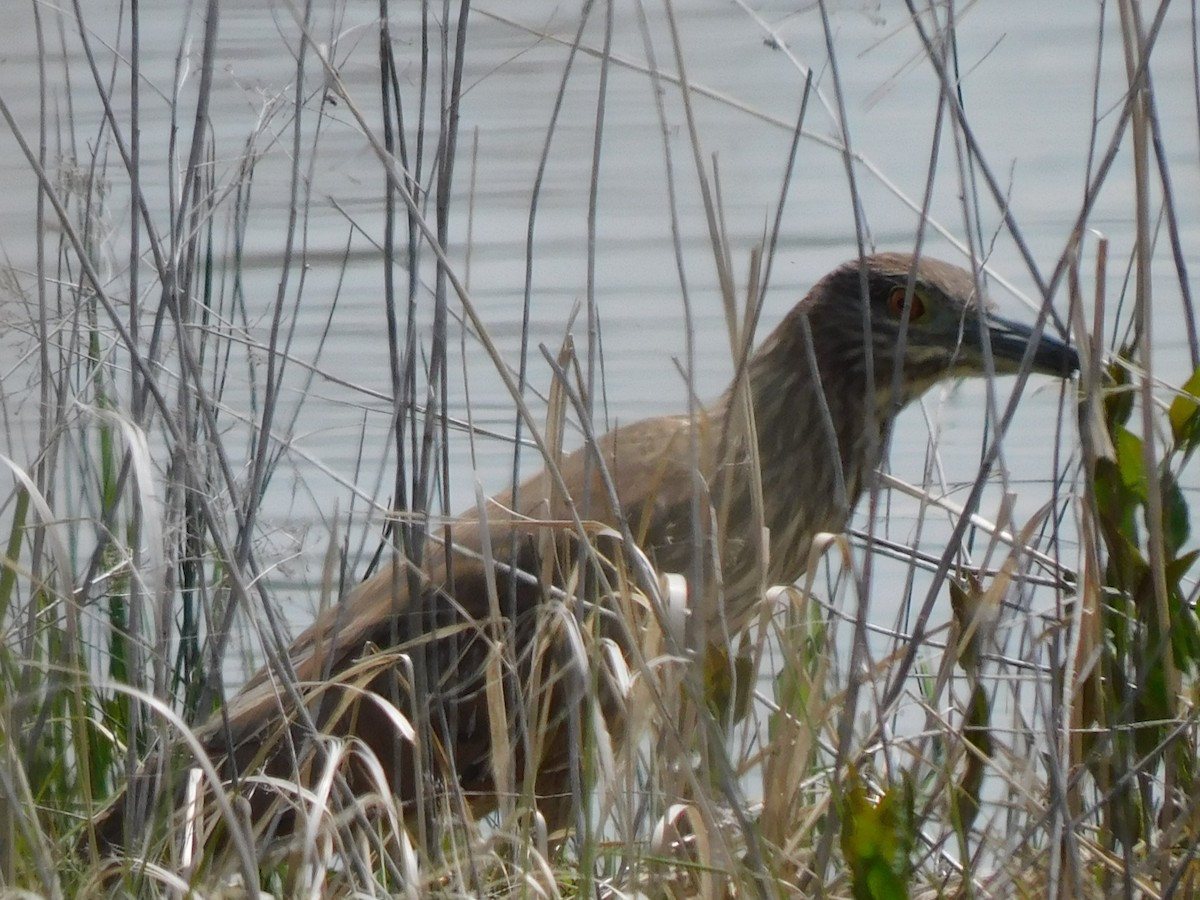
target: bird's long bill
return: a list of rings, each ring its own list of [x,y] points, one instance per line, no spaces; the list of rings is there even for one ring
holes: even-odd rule
[[[1032,328],[1028,325],[988,313],[984,320],[997,373],[1013,373],[1019,370],[1033,338]],[[1031,371],[1062,377],[1068,376],[1079,368],[1080,362],[1076,351],[1063,342],[1044,332],[1036,342],[1032,355]],[[968,341],[980,342],[982,337],[978,332],[967,337]]]

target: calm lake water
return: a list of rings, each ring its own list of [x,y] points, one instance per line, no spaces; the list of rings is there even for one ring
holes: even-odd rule
[[[958,262],[968,228],[978,228],[993,273],[992,298],[1005,312],[1028,319],[1036,285],[983,182],[964,188],[949,121],[934,147],[940,88],[902,3],[831,3],[832,61],[818,10],[807,4],[691,0],[675,8],[705,167],[718,169],[723,219],[737,286],[744,291],[751,253],[773,221],[807,72],[815,85],[786,202],[762,327],[769,330],[823,273],[856,253],[855,223],[844,157],[835,147],[841,113],[857,160],[853,167],[868,243],[877,249],[911,250],[930,170],[934,178],[924,252]],[[647,39],[662,71],[677,70],[663,7],[653,3],[643,28],[635,2],[615,4],[601,133],[597,131],[605,11],[599,3],[585,29],[550,145],[534,230],[529,364],[531,391],[544,394],[551,377],[537,344],[557,349],[569,327],[585,353],[586,325],[571,312],[588,298],[588,195],[596,172],[594,300],[603,340],[603,406],[596,418],[614,424],[686,408],[685,308],[673,243],[667,162],[670,158],[695,347],[694,382],[701,399],[717,396],[731,374],[728,341],[693,157],[677,87],[660,84],[667,130],[659,126],[655,83],[647,72]],[[259,560],[278,566],[271,575],[300,627],[308,620],[327,536],[349,526],[355,551],[374,549],[380,517],[366,502],[386,504],[394,460],[387,435],[390,385],[382,296],[383,169],[345,101],[323,102],[324,75],[310,53],[304,78],[300,168],[305,179],[304,262],[289,274],[284,325],[293,335],[278,426],[292,441],[268,489]],[[958,65],[966,117],[1043,278],[1064,251],[1081,206],[1090,157],[1108,146],[1127,83],[1114,7],[1101,24],[1097,3],[982,0],[958,12]],[[526,236],[535,180],[582,4],[478,2],[470,15],[449,255],[507,366],[519,363]],[[299,29],[283,2],[222,3],[211,122],[219,261],[230,257],[228,194],[249,151],[258,154],[244,255],[245,316],[251,336],[264,341],[282,274]],[[157,230],[166,233],[172,187],[190,131],[203,31],[201,16],[170,0],[142,2],[142,184]],[[1184,250],[1192,273],[1200,271],[1200,160],[1188,6],[1175,4],[1154,48],[1152,70]],[[982,382],[939,389],[904,415],[892,445],[891,470],[921,484],[932,453],[939,487],[960,498],[974,477],[987,428]],[[1060,422],[1059,385],[1035,378],[1028,386],[1003,455],[1019,523],[1049,500],[1053,480],[1078,459],[1074,425]],[[71,19],[60,27],[46,6],[48,104],[84,159],[99,137],[102,111]],[[379,121],[376,2],[346,2],[320,14],[311,30],[329,49],[349,93],[373,128]],[[515,406],[475,335],[451,321],[450,412],[492,431],[512,435]],[[1,450],[26,464],[36,452],[36,391],[28,379],[29,309],[5,290],[0,348],[8,429]],[[0,250],[26,290],[32,289],[34,179],[8,127],[0,129]],[[0,24],[8,38],[0,59],[0,93],[27,139],[37,142],[38,53],[30,4],[0,6]],[[1133,238],[1132,163],[1128,145],[1120,153],[1089,218],[1084,271],[1091,270],[1098,231],[1111,240],[1110,309],[1115,309]],[[454,510],[473,504],[476,479],[489,494],[507,485],[513,448],[506,440],[452,433],[449,493]],[[1158,371],[1177,384],[1191,369],[1165,233],[1159,251]],[[85,2],[86,25],[104,77],[115,70],[115,114],[128,127],[128,68],[112,54],[129,46],[119,4]],[[112,230],[99,260],[115,296],[125,297],[130,197],[111,146],[106,219]],[[421,43],[419,3],[396,3],[392,31],[406,116],[416,121]],[[226,395],[230,423],[251,415],[251,385],[266,375],[243,360],[232,365]],[[895,496],[884,533],[910,541],[917,528],[917,503]],[[929,514],[921,547],[939,553],[952,522]],[[904,596],[881,590],[878,620],[891,623]],[[421,341],[429,349],[430,295],[422,292]],[[962,194],[978,191],[977,220],[964,218]],[[990,491],[980,512],[994,518],[1003,491]],[[230,426],[236,466],[249,440]],[[1013,387],[1010,378],[994,386],[1001,405]],[[176,81],[181,85],[177,123],[170,118]],[[1060,290],[1054,307],[1065,316],[1066,293]]]

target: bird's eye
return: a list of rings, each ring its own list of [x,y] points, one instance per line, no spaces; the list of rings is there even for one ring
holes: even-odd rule
[[[903,316],[906,289],[902,285],[892,288],[887,301],[887,307],[889,314],[898,319]],[[909,315],[909,322],[919,322],[925,314],[926,310],[921,294],[914,290]]]

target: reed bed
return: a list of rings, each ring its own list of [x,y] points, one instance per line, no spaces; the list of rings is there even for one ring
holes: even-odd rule
[[[698,416],[703,391],[692,325],[702,301],[689,289],[686,235],[701,224],[709,249],[731,360],[753,341],[796,199],[789,182],[801,153],[835,154],[843,161],[860,249],[872,244],[862,215],[864,181],[887,185],[885,164],[858,153],[846,128],[833,134],[811,125],[816,107],[845,122],[836,26],[823,2],[805,15],[827,38],[828,58],[808,66],[797,58],[794,119],[780,122],[776,210],[757,235],[731,234],[724,183],[693,104],[736,101],[690,79],[683,6],[584,4],[571,29],[543,32],[482,4],[380,4],[380,17],[365,26],[339,5],[330,19],[295,3],[273,10],[295,69],[290,82],[242,87],[261,106],[257,124],[232,160],[215,137],[221,99],[219,41],[236,10],[212,0],[189,13],[171,72],[143,72],[146,37],[138,4],[123,5],[114,31],[85,7],[30,6],[40,106],[33,126],[0,84],[0,112],[35,196],[33,263],[9,266],[1,280],[10,360],[4,362],[0,558],[0,887],[8,896],[1186,896],[1197,888],[1196,541],[1190,533],[1191,466],[1200,434],[1200,359],[1189,284],[1186,205],[1174,192],[1153,75],[1166,8],[1117,0],[1096,27],[1116,29],[1128,87],[1120,103],[1095,110],[1087,185],[1060,236],[1055,265],[1042,269],[1006,202],[1006,176],[978,144],[954,49],[964,9],[908,4],[903,27],[939,85],[927,191],[914,205],[914,245],[925,242],[935,177],[952,178],[962,199],[962,222],[954,230],[975,258],[997,237],[984,231],[982,209],[1027,264],[1045,318],[1057,309],[1072,329],[1085,369],[1059,396],[1053,480],[1028,483],[1003,464],[1008,428],[1028,391],[1025,378],[988,385],[986,434],[975,480],[947,499],[932,454],[926,485],[906,485],[883,473],[851,535],[831,536],[801,585],[772,587],[748,632],[719,654],[701,653],[672,631],[671,595],[655,596],[635,574],[629,545],[596,532],[577,582],[545,586],[552,603],[578,611],[540,620],[531,654],[569,643],[591,699],[572,712],[579,737],[577,786],[589,800],[566,841],[547,834],[530,808],[530,788],[497,760],[498,810],[477,820],[453,784],[432,786],[421,811],[399,809],[381,775],[371,790],[348,791],[349,766],[380,767],[356,744],[316,738],[297,761],[296,778],[260,773],[299,823],[290,838],[259,834],[197,747],[231,691],[262,662],[273,662],[279,691],[297,690],[277,663],[312,611],[288,607],[293,594],[330,605],[383,560],[416,553],[453,513],[451,482],[465,483],[478,446],[500,435],[511,480],[606,421],[600,263],[595,254],[609,77],[643,77],[659,99],[674,260],[688,338],[680,361],[682,403]],[[486,195],[477,192],[472,123],[462,113],[475,28],[504,28],[524,48],[551,43],[563,50],[546,77],[548,126],[529,196],[520,336],[503,341],[471,293],[474,231]],[[532,321],[542,204],[564,104],[578,103],[581,82],[595,113],[585,287],[569,336],[540,342]],[[374,207],[314,195],[315,173],[347,144],[327,145],[337,127],[354,133]],[[372,349],[338,349],[345,280],[366,258],[379,302]],[[127,782],[142,792],[143,826],[126,852],[99,847],[88,827]],[[1132,165],[1129,216],[1137,223],[1128,246],[1095,237],[1093,211],[1116,165]],[[349,696],[380,666],[409,665],[420,647],[382,648],[326,689]],[[351,450],[337,464],[315,459],[305,438],[314,416],[336,418]],[[472,404],[468,358],[488,367],[508,396],[511,419]],[[1155,363],[1154,320],[1181,325],[1191,369],[1168,371]],[[148,107],[168,110],[166,173],[146,164],[142,117]],[[315,253],[308,230],[317,206],[344,214],[344,249]],[[529,685],[520,702],[531,734],[496,736],[502,758],[511,740],[538,742],[546,685]],[[611,52],[614,16],[636,16],[645,45],[640,62]],[[917,511],[911,540],[895,540],[887,512],[910,501]],[[345,47],[378,45],[370,79],[352,76]],[[280,495],[319,509],[316,529],[293,528]],[[420,723],[395,715],[400,737],[436,753]],[[622,706],[628,739],[619,740],[601,713],[602,697]],[[177,798],[191,789],[198,798],[186,828],[178,825]],[[928,522],[948,523],[935,549],[917,540]],[[776,29],[747,9],[777,51],[791,53]],[[330,360],[370,356],[371,376]],[[467,471],[452,465],[451,448],[465,435]],[[1034,493],[1032,516],[1018,512],[1017,493]],[[615,616],[627,641],[596,623]],[[685,192],[702,199],[689,221]]]

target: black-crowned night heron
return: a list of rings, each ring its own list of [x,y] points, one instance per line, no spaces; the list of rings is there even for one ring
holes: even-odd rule
[[[561,540],[586,519],[632,536],[657,571],[702,576],[703,590],[692,590],[694,627],[708,641],[725,641],[744,626],[767,585],[792,583],[802,575],[816,534],[841,531],[877,465],[890,427],[900,409],[942,378],[1016,372],[1023,361],[1035,372],[1066,377],[1078,367],[1076,352],[1050,336],[1031,342],[1031,329],[993,315],[976,295],[977,281],[964,268],[902,254],[881,254],[846,263],[822,279],[746,361],[743,380],[698,416],[655,417],[620,427],[560,460],[565,497],[545,471],[507,493],[467,516],[425,545],[423,565],[389,564],[324,613],[290,647],[288,655],[312,722],[324,733],[356,737],[374,752],[395,793],[409,807],[430,784],[458,782],[477,814],[496,807],[496,765],[507,765],[517,791],[527,778],[552,828],[569,821],[572,741],[565,713],[588,680],[554,678],[552,661],[562,654],[536,644],[539,630],[579,554]],[[297,718],[293,695],[279,689],[274,666],[255,675],[201,734],[211,754],[231,776],[260,768],[291,778],[309,731]],[[395,709],[432,734],[420,755],[397,723]],[[533,674],[551,700],[535,714],[522,696]],[[122,815],[112,815],[103,827],[104,840],[121,844]],[[494,744],[498,735],[508,735],[509,756],[497,761]],[[351,790],[366,784],[366,768],[348,770]],[[600,700],[605,717],[613,717],[620,704]],[[571,507],[587,493],[587,509]]]

